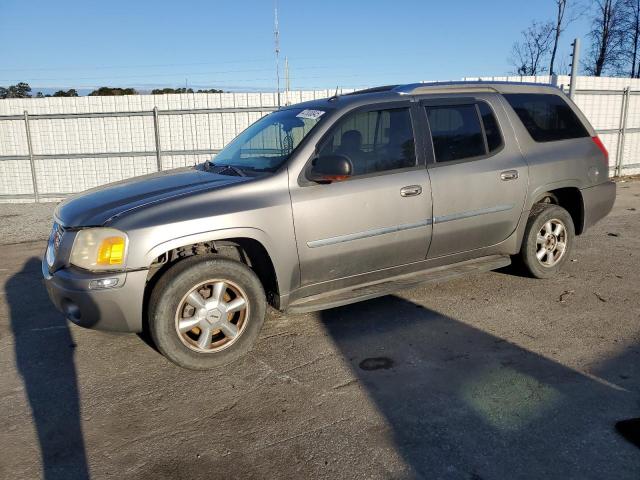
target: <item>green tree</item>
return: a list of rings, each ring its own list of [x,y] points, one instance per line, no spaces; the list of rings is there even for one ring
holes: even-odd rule
[[[213,88],[211,89],[201,89],[196,92],[198,93],[223,93],[223,90]]]
[[[108,87],[101,87],[89,93],[89,96],[115,96],[132,95],[136,95],[139,93],[133,88]]]
[[[182,87],[184,88],[172,88],[154,89],[150,92],[155,95],[167,94],[173,94],[190,93],[194,93],[192,88],[186,88]]]
[[[56,97],[78,97],[78,92],[74,89],[70,89],[66,91],[62,90],[57,91],[51,96]]]
[[[0,98],[26,98],[30,97],[31,88],[28,83],[22,82],[6,87],[0,87]]]

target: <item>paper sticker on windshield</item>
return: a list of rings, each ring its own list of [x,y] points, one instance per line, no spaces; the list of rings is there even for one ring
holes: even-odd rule
[[[325,113],[326,112],[318,110],[306,109],[302,111],[295,117],[313,120],[318,120],[321,116],[325,114]]]

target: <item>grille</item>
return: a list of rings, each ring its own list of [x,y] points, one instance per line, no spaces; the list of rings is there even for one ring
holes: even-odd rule
[[[46,256],[46,260],[49,267],[53,266],[56,256],[58,250],[64,233],[64,229],[57,223],[54,223],[52,229],[49,239],[47,249]]]

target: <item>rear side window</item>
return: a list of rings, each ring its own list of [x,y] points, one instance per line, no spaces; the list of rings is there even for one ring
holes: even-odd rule
[[[577,138],[588,137],[589,133],[570,107],[560,96],[551,94],[505,94],[504,96],[516,113],[535,142],[547,142]]]
[[[447,162],[482,156],[486,155],[485,144],[480,119],[475,105],[445,106],[434,106],[426,107],[427,115],[431,132],[436,162]]]
[[[478,105],[479,110],[482,120],[487,141],[487,144],[489,153],[493,153],[501,147],[503,143],[502,138],[497,121],[489,105],[483,102],[479,102]]]

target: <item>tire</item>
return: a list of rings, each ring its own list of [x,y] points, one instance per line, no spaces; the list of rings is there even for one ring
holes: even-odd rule
[[[554,277],[568,260],[571,254],[575,238],[575,228],[571,215],[563,208],[558,205],[546,204],[535,204],[531,210],[526,227],[519,257],[521,263],[530,276],[541,279]],[[563,232],[559,233],[558,225],[562,225]],[[550,224],[552,232],[547,231]],[[541,243],[542,238],[545,238],[545,242]],[[547,250],[543,255],[542,249]],[[556,246],[557,250],[550,250]]]
[[[149,331],[154,342],[164,356],[181,367],[196,370],[204,370],[222,366],[237,360],[249,352],[255,343],[264,322],[266,303],[264,290],[256,274],[244,264],[227,258],[209,255],[190,257],[179,262],[165,272],[153,289],[149,302]]]

